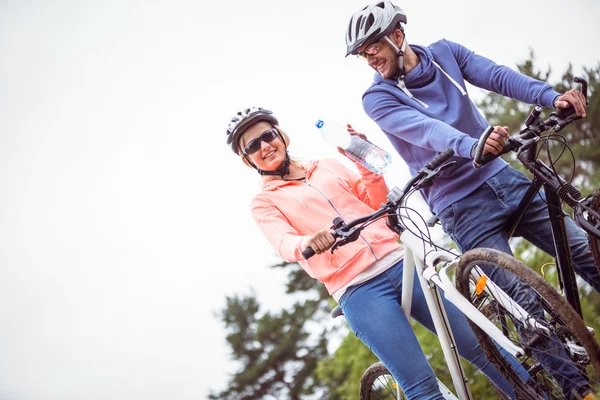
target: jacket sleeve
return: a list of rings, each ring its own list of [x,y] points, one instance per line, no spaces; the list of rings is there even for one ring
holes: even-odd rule
[[[304,259],[301,253],[301,242],[309,237],[300,235],[292,226],[283,214],[273,203],[263,196],[257,196],[251,202],[251,210],[252,216],[259,228],[283,260],[287,262],[296,262]]]
[[[359,174],[358,174],[343,166],[345,171],[347,180],[351,183],[353,191],[360,200],[371,207],[374,211],[380,208],[382,203],[386,203],[389,190],[384,178],[383,175],[377,174],[371,171],[357,162],[352,161],[357,167]]]
[[[477,140],[447,124],[442,121],[429,117],[414,109],[401,103],[391,94],[384,92],[366,93],[363,98],[363,107],[368,116],[375,121],[384,132],[397,137],[416,146],[438,152],[451,148],[457,156],[470,158],[471,149]]]
[[[554,99],[561,94],[556,91],[548,83],[535,79],[520,73],[506,66],[497,64],[488,58],[481,56],[459,44],[448,40],[442,40],[451,50],[462,72],[464,79],[475,86],[530,104],[540,105],[545,107],[554,108]]]

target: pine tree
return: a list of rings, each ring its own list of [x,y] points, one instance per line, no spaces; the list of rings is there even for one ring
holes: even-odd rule
[[[271,268],[285,268],[289,270],[286,293],[304,299],[296,301],[292,306],[277,313],[262,312],[254,294],[227,297],[225,308],[220,311],[220,316],[228,333],[226,339],[231,347],[233,360],[240,364],[240,368],[231,378],[227,389],[218,393],[211,393],[209,399],[233,399],[238,400],[267,398],[269,396],[294,400],[301,399],[303,395],[323,393],[323,384],[316,376],[315,371],[318,361],[327,358],[328,330],[309,324],[312,321],[325,319],[330,306],[329,296],[323,285],[311,278],[295,263],[290,264],[283,262]]]

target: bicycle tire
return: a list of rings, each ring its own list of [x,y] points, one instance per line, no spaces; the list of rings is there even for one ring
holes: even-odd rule
[[[493,264],[512,272],[520,279],[528,284],[534,289],[552,322],[547,324],[560,338],[569,338],[584,347],[589,359],[583,357],[577,361],[582,365],[592,365],[592,382],[597,382],[597,377],[600,372],[600,348],[581,318],[562,296],[537,273],[510,255],[494,249],[478,248],[469,251],[463,254],[456,271],[456,286],[460,293],[479,309],[483,303],[479,295],[472,296],[470,281],[472,269],[477,265],[484,264]],[[542,391],[552,399],[564,398],[561,390],[553,379],[539,365],[531,368],[530,373],[534,380],[526,381],[521,378],[499,351],[488,335],[472,322],[468,320],[479,342],[490,360],[513,386],[518,397],[527,399],[540,397]],[[484,315],[502,328],[506,336],[509,328],[506,318],[510,318],[510,311],[503,308],[486,294],[489,306]],[[527,363],[536,363],[535,359],[529,355],[518,360],[527,367]],[[526,349],[526,341],[516,343]],[[516,336],[522,340],[515,324],[513,327],[518,334]],[[514,341],[518,340],[509,336]]]
[[[395,380],[385,365],[380,362],[371,365],[364,373],[361,379],[360,386],[360,400],[385,399],[406,399],[403,393],[398,397],[398,392]]]
[[[589,245],[597,267],[600,271],[600,239],[588,233],[588,239]],[[595,211],[600,212],[600,188],[593,193],[591,208]],[[590,216],[589,221],[590,223],[595,224],[599,222],[592,216]]]

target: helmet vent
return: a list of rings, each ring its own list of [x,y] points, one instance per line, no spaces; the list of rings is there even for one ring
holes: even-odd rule
[[[372,13],[369,15],[365,24],[364,30],[367,31],[369,31],[371,28],[373,24],[375,19]]]
[[[358,50],[362,45],[376,42],[395,29],[401,23],[407,23],[406,14],[389,0],[376,0],[375,2],[354,13],[349,22],[346,39],[346,56],[353,54],[357,54]]]
[[[355,29],[354,38],[356,38],[359,36],[359,32],[361,28],[362,23],[364,19],[364,17],[362,16],[360,16],[355,25]]]

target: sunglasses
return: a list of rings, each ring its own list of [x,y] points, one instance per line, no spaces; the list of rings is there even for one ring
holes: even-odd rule
[[[382,45],[381,40],[378,41],[370,45],[363,51],[356,54],[357,57],[362,60],[367,60],[367,56],[373,56],[377,54],[381,51]]]
[[[261,147],[261,142],[271,143],[278,137],[279,133],[276,128],[271,128],[271,129],[264,131],[259,137],[254,139],[247,143],[243,151],[245,155],[250,155],[256,153]]]

